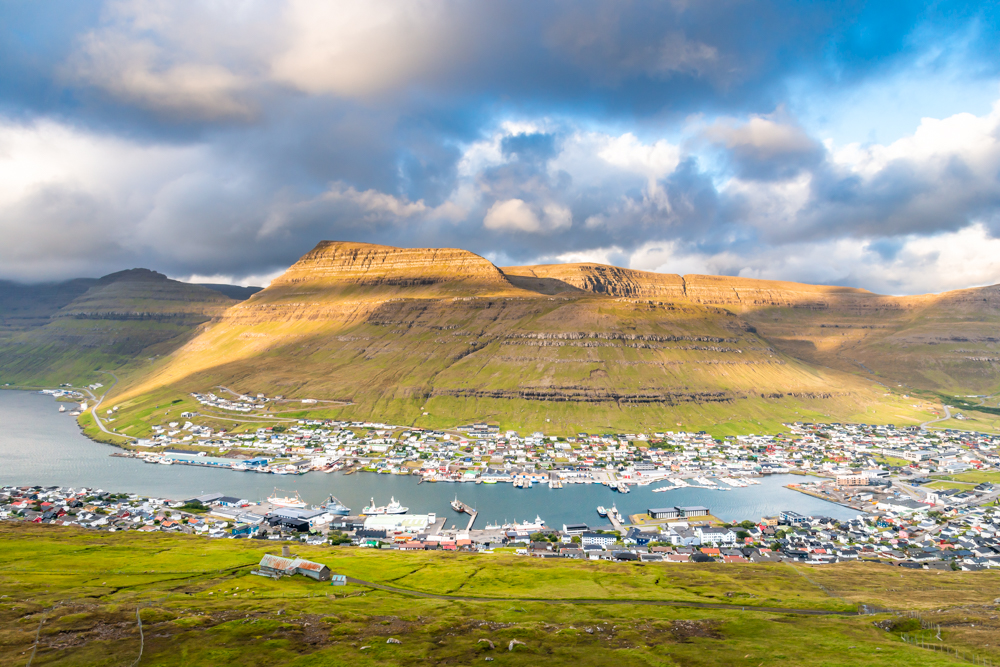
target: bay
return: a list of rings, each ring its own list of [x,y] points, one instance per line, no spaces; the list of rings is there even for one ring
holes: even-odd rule
[[[287,493],[298,492],[305,501],[319,504],[331,493],[357,513],[373,498],[378,505],[385,505],[393,496],[413,513],[433,513],[449,517],[447,525],[465,526],[468,518],[451,510],[448,503],[456,497],[479,511],[476,528],[495,522],[533,520],[537,514],[551,527],[561,528],[564,523],[604,524],[594,508],[615,504],[624,515],[642,513],[652,507],[703,505],[717,517],[730,521],[755,520],[787,510],[842,519],[855,517],[859,512],[784,488],[787,483],[803,479],[789,474],[761,478],[759,485],[722,491],[683,489],[653,494],[657,484],[633,488],[629,494],[620,494],[600,485],[567,485],[562,489],[550,489],[544,485],[522,490],[509,484],[423,483],[413,476],[313,472],[298,476],[282,476],[175,465],[171,466],[147,464],[140,460],[109,456],[117,449],[84,437],[74,418],[58,411],[59,404],[46,395],[19,391],[0,391],[0,485],[85,487],[183,500],[213,491],[257,502],[272,494],[276,487]]]

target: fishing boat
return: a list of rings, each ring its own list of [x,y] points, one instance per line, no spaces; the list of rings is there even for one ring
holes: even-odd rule
[[[374,502],[374,498],[371,498],[370,505],[366,507],[362,510],[362,514],[367,515],[405,514],[409,508],[402,505],[392,497],[390,503],[386,506],[376,506]]]
[[[460,512],[464,511],[462,504],[458,500],[456,495],[455,499],[449,503],[453,510]]]
[[[608,510],[603,506],[598,506],[596,509],[597,513],[602,517],[606,517],[608,512]]]
[[[540,516],[536,515],[536,519],[532,522],[514,523],[516,524],[511,525],[511,529],[517,531],[536,531],[544,528],[545,521],[540,518]]]
[[[247,465],[243,463],[236,463],[231,466],[232,470],[237,471],[246,471],[249,469]]]
[[[328,513],[341,516],[348,516],[351,510],[347,507],[336,498],[334,496],[330,495],[326,502],[320,508]]]
[[[608,515],[616,520],[621,521],[621,516],[619,511],[615,505],[613,504],[612,508],[609,510]]]
[[[277,507],[300,509],[304,509],[307,505],[299,496],[297,491],[294,496],[279,496],[278,493],[279,489],[275,488],[272,496],[267,498],[267,501],[271,504]]]

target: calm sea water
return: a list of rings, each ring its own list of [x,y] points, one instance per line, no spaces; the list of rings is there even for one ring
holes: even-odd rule
[[[783,488],[795,476],[770,476],[759,485],[724,491],[686,489],[652,494],[657,485],[634,487],[630,494],[619,494],[599,485],[569,485],[556,491],[540,485],[528,490],[514,489],[511,484],[433,483],[418,484],[417,477],[360,473],[351,475],[312,472],[301,476],[281,476],[180,466],[151,465],[135,459],[111,457],[116,448],[91,441],[81,434],[74,418],[58,412],[59,404],[49,397],[29,392],[0,391],[0,485],[51,485],[85,487],[179,499],[215,492],[257,501],[270,496],[276,486],[289,493],[297,491],[307,502],[321,503],[330,493],[357,512],[373,497],[380,506],[394,497],[414,513],[436,512],[440,516],[455,517],[447,523],[464,526],[467,518],[453,512],[447,503],[456,497],[479,510],[477,528],[493,522],[533,519],[537,513],[553,528],[570,522],[602,523],[594,508],[614,504],[625,514],[643,513],[647,508],[680,505],[703,505],[724,520],[756,519],[785,510],[850,519],[858,512]]]

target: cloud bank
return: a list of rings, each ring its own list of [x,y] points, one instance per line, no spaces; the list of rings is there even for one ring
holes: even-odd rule
[[[852,285],[889,293],[918,293],[1000,282],[1000,109],[1000,83],[994,49],[1000,20],[991,9],[957,3],[876,7],[846,3],[560,3],[381,2],[180,3],[137,0],[86,5],[66,3],[64,13],[27,6],[2,9],[0,113],[0,278],[31,281],[55,280],[143,265],[176,276],[263,280],[324,239],[469,248],[500,264],[592,260],[673,273],[710,273]],[[948,78],[950,91],[978,91],[932,104],[935,114],[916,121],[898,110],[927,102],[920,80]],[[819,104],[854,110],[845,125],[815,112]],[[872,90],[898,90],[898,109]]]

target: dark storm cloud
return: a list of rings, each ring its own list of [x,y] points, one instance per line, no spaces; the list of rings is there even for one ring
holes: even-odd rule
[[[978,220],[995,223],[998,200],[996,157],[989,147],[868,156],[866,165],[845,162],[785,110],[791,81],[834,92],[875,77],[897,75],[949,35],[962,34],[966,69],[981,78],[996,77],[997,10],[975,3],[605,2],[384,2],[192,4],[137,0],[126,2],[11,5],[0,12],[0,162],[27,180],[0,186],[0,230],[12,240],[0,252],[1,277],[32,279],[103,273],[140,263],[176,275],[259,275],[284,267],[323,238],[415,245],[448,245],[524,261],[590,252],[619,257],[659,242],[695,255],[724,255],[727,268],[790,244],[881,238],[870,252],[891,261],[901,237],[960,230]],[[123,158],[131,165],[126,174],[112,165]]]

